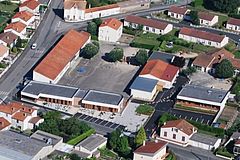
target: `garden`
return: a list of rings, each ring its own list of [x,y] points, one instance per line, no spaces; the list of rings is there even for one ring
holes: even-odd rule
[[[136,110],[137,113],[140,114],[146,115],[150,115],[154,112],[154,108],[152,106],[145,104],[141,104],[143,105],[139,105]]]

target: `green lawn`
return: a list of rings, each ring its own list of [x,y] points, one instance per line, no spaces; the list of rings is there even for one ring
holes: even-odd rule
[[[218,149],[216,153],[223,156],[231,158],[235,156],[234,155],[228,152],[226,148],[221,147],[221,148]]]
[[[235,58],[236,58],[240,59],[240,50],[239,50],[235,52],[234,51]]]
[[[237,47],[235,43],[236,42],[230,41],[229,42],[224,48],[230,52],[232,52],[236,50]]]
[[[211,114],[215,114],[217,112],[205,110],[191,107],[183,106],[181,104],[177,104],[176,103],[175,108],[180,109],[186,110],[194,112],[207,113]]]
[[[99,150],[101,155],[100,159],[117,159],[118,157],[118,155],[112,151],[106,148],[102,148],[100,149]]]
[[[152,106],[144,104],[140,105],[139,105],[136,110],[137,113],[145,115],[151,115],[153,113],[154,109]]]
[[[18,5],[19,4],[7,2],[0,2],[0,10],[1,12],[5,12],[12,13],[12,14],[17,11]]]

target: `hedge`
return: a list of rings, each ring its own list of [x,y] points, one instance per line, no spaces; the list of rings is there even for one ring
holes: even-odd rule
[[[152,50],[154,47],[155,49],[155,45],[145,44],[134,42],[130,43],[131,48],[132,47],[141,48]]]
[[[86,138],[95,133],[95,130],[93,129],[91,129],[86,132],[80,135],[75,138],[72,139],[67,142],[67,144],[72,145],[76,145],[77,144]]]
[[[125,33],[131,35],[135,35],[136,34],[136,30],[134,30],[128,27],[124,27],[123,29],[123,33]]]
[[[154,109],[152,106],[146,104],[142,104],[140,105],[136,108],[136,112],[140,114],[147,115],[151,115],[153,113]]]

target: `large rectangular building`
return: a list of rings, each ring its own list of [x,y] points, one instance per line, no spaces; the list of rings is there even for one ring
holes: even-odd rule
[[[75,60],[79,57],[80,50],[88,43],[89,43],[91,38],[89,33],[85,32],[78,32],[74,30],[70,30],[58,43],[48,54],[36,67],[33,72],[33,80],[38,81],[50,83],[57,83],[74,61]]]

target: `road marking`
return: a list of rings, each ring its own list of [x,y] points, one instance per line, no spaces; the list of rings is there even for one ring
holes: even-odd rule
[[[8,95],[10,93],[8,92],[0,91],[0,95]]]
[[[190,119],[191,121],[193,117],[191,117]]]
[[[185,119],[187,119],[187,116],[185,116]]]
[[[204,119],[202,119],[201,123],[203,123]]]
[[[196,120],[197,123],[198,119],[198,117]]]
[[[181,118],[181,115],[178,117]]]
[[[207,122],[207,126],[209,123],[209,119]]]

